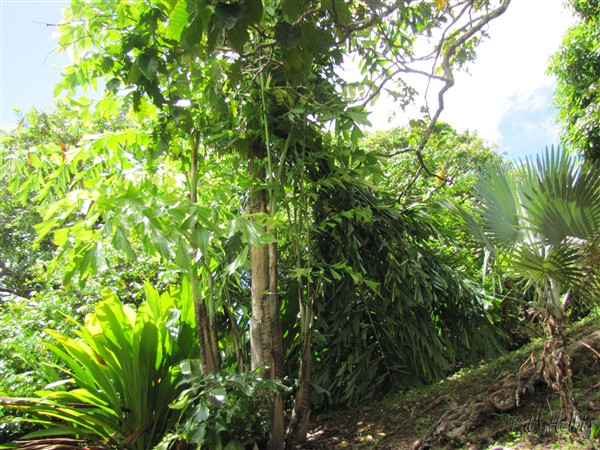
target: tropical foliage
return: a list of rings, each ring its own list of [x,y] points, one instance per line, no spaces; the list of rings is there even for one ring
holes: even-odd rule
[[[46,345],[64,365],[55,367],[65,377],[36,393],[38,399],[4,399],[4,404],[21,406],[36,417],[34,421],[48,425],[49,429],[27,435],[22,439],[29,440],[41,436],[62,436],[85,437],[88,441],[120,448],[147,449],[156,445],[175,422],[176,416],[169,406],[179,395],[177,372],[179,363],[189,355],[197,344],[193,315],[187,297],[191,292],[177,292],[175,296],[165,293],[161,295],[150,286],[145,286],[145,300],[136,310],[123,304],[113,294],[108,294],[85,319],[85,325],[80,325],[75,332],[76,339],[52,330],[47,330],[56,342]]]
[[[509,275],[525,281],[534,291],[533,306],[547,327],[550,341],[543,370],[547,379],[561,394],[564,406],[569,417],[577,413],[569,390],[570,370],[564,337],[565,313],[570,304],[572,290],[586,287],[590,295],[598,296],[597,261],[590,257],[589,248],[600,232],[600,175],[598,165],[583,166],[579,160],[562,150],[552,149],[534,159],[529,159],[511,170],[499,166],[489,171],[476,187],[477,203],[472,214],[459,210],[469,228],[486,249],[495,270],[505,270]]]
[[[440,234],[422,206],[396,211],[368,190],[348,183],[340,190],[323,189],[316,207],[315,254],[322,262],[325,271],[322,299],[316,306],[317,316],[315,327],[320,336],[316,344],[318,363],[314,369],[314,382],[328,393],[324,401],[327,406],[351,406],[376,398],[389,390],[409,388],[437,380],[457,366],[476,363],[483,358],[492,358],[500,351],[495,330],[492,326],[483,291],[461,273],[447,265],[427,244],[430,239],[441,238]]]
[[[575,151],[580,152],[587,160],[596,161],[600,158],[600,129],[598,125],[600,118],[600,92],[597,82],[600,76],[600,64],[597,57],[600,47],[600,10],[597,2],[586,0],[571,0],[567,2],[573,11],[577,20],[564,36],[562,46],[552,59],[548,70],[557,77],[557,88],[554,95],[555,103],[558,108],[559,117],[562,127],[562,138],[565,144]]]
[[[41,220],[33,205],[23,205],[12,195],[8,191],[8,186],[4,177],[0,183],[0,188],[5,193],[0,200],[0,303],[4,303],[8,298],[14,296],[27,299],[46,286],[42,275],[44,271],[43,264],[51,261],[54,248],[50,239],[44,239],[35,250],[30,244],[35,240],[36,233],[34,228]]]
[[[391,195],[395,195],[401,204],[410,205],[440,198],[470,199],[470,192],[480,173],[487,167],[502,160],[494,146],[486,142],[475,133],[468,131],[459,133],[448,124],[443,122],[437,122],[424,149],[418,153],[417,148],[427,129],[427,121],[423,119],[410,121],[408,126],[387,131],[378,131],[366,137],[361,144],[362,147],[379,155],[385,159],[385,178],[381,181],[386,191]]]
[[[10,187],[22,203],[37,201],[44,220],[36,228],[38,243],[50,237],[56,249],[47,271],[60,273],[63,286],[91,286],[98,275],[116,273],[119,260],[143,261],[181,294],[166,294],[164,302],[149,287],[137,311],[116,301],[114,288],[73,338],[52,333],[62,344],[49,347],[63,360],[76,383],[73,389],[46,392],[54,401],[93,405],[88,415],[69,405],[61,410],[80,435],[115,445],[153,446],[175,424],[176,412],[166,407],[181,389],[193,389],[176,430],[191,441],[237,445],[235,438],[220,433],[190,434],[193,418],[206,415],[205,400],[216,397],[207,381],[218,378],[221,369],[250,370],[266,380],[283,380],[286,368],[299,382],[287,432],[284,425],[284,391],[280,384],[268,393],[270,448],[279,448],[305,436],[310,409],[312,368],[326,403],[350,404],[380,392],[384,386],[407,386],[410,376],[426,383],[450,367],[491,353],[494,343],[483,301],[475,288],[424,243],[442,234],[423,211],[394,208],[395,197],[375,187],[383,179],[377,152],[357,148],[368,118],[365,108],[384,89],[404,105],[416,99],[416,91],[398,75],[421,73],[440,87],[440,103],[412,145],[421,160],[443,106],[443,93],[454,84],[453,69],[471,59],[488,23],[504,12],[510,2],[375,2],[249,1],[230,4],[181,1],[73,2],[61,27],[61,45],[75,57],[56,90],[71,97],[61,116],[71,134],[24,145],[16,138],[7,139],[10,151],[2,153],[3,173],[10,174]],[[177,366],[199,356],[204,378],[198,376],[196,389],[177,382]],[[365,392],[371,376],[340,389],[334,378],[359,379],[370,364],[386,373],[372,393]],[[106,85],[104,96],[96,102],[74,96],[78,89]],[[349,82],[339,74],[351,56],[362,74],[358,82]],[[139,365],[151,375],[129,391],[140,372],[134,366],[142,350],[152,357]],[[363,360],[339,349],[350,341],[365,350]],[[218,411],[198,422],[234,425]],[[199,347],[189,345],[190,324],[195,324]],[[421,43],[435,36],[440,39],[421,54]],[[343,335],[348,316],[351,320],[354,336]],[[43,402],[34,406],[39,413],[52,413]],[[406,326],[411,328],[382,331],[381,326]],[[176,311],[184,311],[185,321],[176,322]],[[409,340],[410,331],[416,331],[417,345]],[[403,339],[402,352],[391,343]],[[432,63],[429,71],[422,70],[423,61]],[[376,313],[390,314],[389,324]],[[106,337],[95,332],[107,325]],[[103,385],[119,375],[123,381]],[[165,402],[151,404],[159,394]]]
[[[157,450],[173,448],[173,445],[182,440],[198,448],[221,449],[243,449],[255,445],[264,446],[268,440],[268,412],[270,395],[282,387],[278,383],[258,378],[254,372],[238,373],[221,373],[207,376],[203,374],[199,360],[185,360],[180,363],[181,380],[180,385],[184,388],[177,400],[170,405],[172,409],[179,411],[178,421],[172,432],[166,435],[156,448]]]

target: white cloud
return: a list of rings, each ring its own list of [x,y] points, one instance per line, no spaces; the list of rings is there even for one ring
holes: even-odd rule
[[[479,57],[469,69],[471,75],[462,73],[457,76],[456,85],[447,95],[447,107],[442,116],[442,120],[446,120],[459,129],[475,129],[485,138],[492,141],[498,141],[502,139],[500,128],[503,118],[516,110],[527,110],[549,108],[551,100],[548,95],[548,88],[554,86],[554,80],[546,74],[549,58],[559,47],[564,33],[573,20],[569,13],[563,9],[563,0],[520,0],[512,2],[505,14],[492,22],[489,28],[490,39],[480,45],[478,51]]]
[[[542,110],[550,114],[551,92],[555,81],[546,73],[549,57],[559,48],[564,33],[573,20],[569,12],[563,8],[563,0],[514,0],[505,13],[491,23],[488,30],[489,38],[478,46],[478,59],[468,67],[468,72],[457,72],[455,86],[445,95],[445,108],[440,119],[460,130],[475,130],[487,141],[500,143],[501,148],[506,148],[504,140],[510,141],[510,137],[502,135],[502,125],[512,114],[519,113],[519,118],[528,111],[532,112],[532,121],[528,122],[528,127],[537,128],[535,136],[544,136],[546,143],[555,139],[557,130],[553,118],[543,117],[544,123],[536,123]],[[379,104],[370,118],[375,128],[386,128],[390,126],[387,122],[391,106]],[[399,115],[394,123],[406,121],[406,115]],[[407,115],[414,118],[419,114],[418,108]]]

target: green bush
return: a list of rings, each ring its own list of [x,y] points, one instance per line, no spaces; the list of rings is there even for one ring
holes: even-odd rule
[[[283,387],[278,383],[260,378],[254,373],[222,373],[206,376],[201,373],[199,360],[185,360],[180,365],[182,380],[180,385],[185,388],[178,399],[170,407],[181,412],[174,432],[166,436],[156,450],[167,450],[173,448],[174,444],[182,440],[199,448],[204,448],[213,450],[224,449],[230,450],[243,449],[256,443],[262,448],[268,436],[269,394]]]
[[[198,352],[193,312],[186,294],[181,291],[160,294],[147,283],[144,288],[146,301],[136,310],[123,304],[114,294],[105,293],[102,300],[95,308],[95,312],[86,316],[85,325],[78,325],[74,338],[58,331],[48,331],[56,343],[45,345],[66,368],[55,365],[63,379],[36,393],[36,398],[29,399],[25,409],[35,417],[27,420],[42,424],[47,428],[29,434],[22,439],[28,440],[52,436],[73,436],[95,443],[120,448],[147,450],[157,444],[176,421],[177,415],[168,405],[178,397],[182,389],[178,384],[178,368],[181,361]],[[24,407],[22,402],[12,405]]]
[[[73,302],[69,300],[60,299],[52,293],[46,293],[43,298],[39,294],[28,300],[16,297],[2,303],[0,310],[0,365],[0,396],[17,397],[29,396],[49,383],[56,380],[56,372],[45,363],[57,362],[57,360],[43,345],[43,341],[49,339],[42,329],[49,328],[66,332],[72,327],[67,316],[77,315]],[[31,430],[31,424],[11,420],[22,413],[0,407],[0,442],[6,442]],[[40,365],[40,361],[46,362]]]

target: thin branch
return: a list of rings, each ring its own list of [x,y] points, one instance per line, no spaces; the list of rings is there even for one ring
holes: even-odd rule
[[[304,12],[301,16],[293,25],[298,25],[311,15],[321,11],[321,7],[320,6],[308,10]]]
[[[422,170],[430,176],[438,176],[428,169],[422,157],[422,153],[434,130],[437,122],[445,106],[444,99],[445,94],[455,83],[454,73],[452,69],[451,59],[455,56],[459,48],[492,20],[504,13],[512,0],[502,0],[502,3],[495,9],[482,16],[475,20],[475,24],[466,32],[448,45],[441,64],[446,79],[445,84],[438,93],[438,108],[431,118],[428,126],[415,152],[420,164],[420,170],[416,171],[418,173]],[[405,189],[398,199],[398,202],[406,194],[407,190]],[[408,185],[411,186],[417,180],[414,180]],[[457,35],[453,32],[452,37]]]
[[[0,293],[12,295],[21,298],[25,299],[29,299],[31,296],[31,294],[36,291],[32,289],[28,290],[19,290],[13,289],[6,287],[0,287]]]

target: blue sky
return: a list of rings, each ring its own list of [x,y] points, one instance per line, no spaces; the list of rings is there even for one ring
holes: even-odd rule
[[[58,40],[50,38],[57,28],[47,26],[46,23],[58,23],[61,19],[61,8],[68,6],[66,1],[56,1],[0,0],[0,71],[1,83],[0,99],[2,127],[15,123],[18,117],[12,112],[14,108],[27,109],[31,106],[46,108],[53,104],[53,87],[60,79],[60,74],[55,65],[64,66],[68,64],[68,58],[64,54],[59,58],[55,49]]]
[[[558,50],[565,32],[573,22],[573,16],[563,8],[564,0],[513,0],[506,13],[491,23],[488,31],[490,38],[480,46],[478,58],[470,69],[471,74],[457,77],[456,86],[449,92],[448,103],[453,105],[442,118],[457,127],[473,129],[492,142],[498,142],[501,150],[514,159],[538,153],[548,146],[558,144],[558,127],[555,122],[556,112],[551,109],[552,98],[555,80],[546,73],[549,57]]]
[[[498,143],[501,151],[513,159],[537,153],[547,146],[558,143],[555,112],[550,109],[554,81],[545,74],[549,55],[558,49],[563,34],[572,19],[562,8],[563,0],[513,0],[507,12],[491,24],[489,30],[490,39],[480,46],[478,59],[469,67],[469,73],[459,73],[454,86],[447,95],[446,108],[441,118],[460,130],[469,129],[477,132],[491,143]],[[45,25],[59,23],[62,9],[70,2],[55,0],[0,0],[0,33],[1,39],[0,62],[0,101],[1,111],[0,123],[3,128],[16,124],[17,118],[12,109],[19,108],[25,110],[30,107],[47,108],[53,104],[53,86],[61,79],[57,67],[69,64],[66,55],[58,56],[56,50],[57,40],[52,38],[57,29]],[[372,117],[372,122],[386,128],[388,105],[379,105],[377,114]],[[402,123],[403,118],[399,118],[396,123]]]

